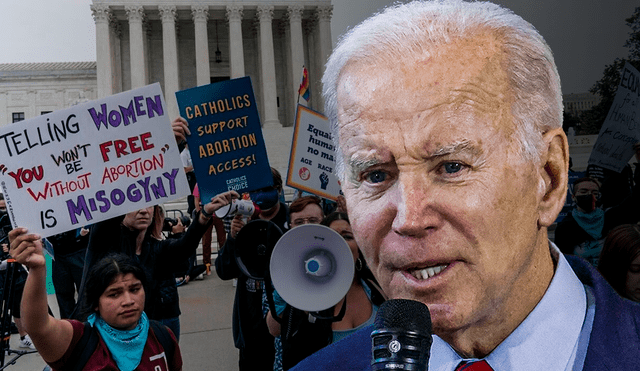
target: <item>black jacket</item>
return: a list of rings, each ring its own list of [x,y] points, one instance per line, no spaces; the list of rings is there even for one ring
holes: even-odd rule
[[[158,240],[147,234],[143,242],[141,254],[137,257],[146,274],[147,280],[145,310],[149,318],[158,320],[180,316],[178,294],[175,282],[174,273],[181,268],[176,262],[184,262],[196,249],[208,225],[200,224],[198,214],[194,221],[183,236],[179,239],[172,239]],[[132,231],[122,225],[123,215],[92,225],[83,276],[83,286],[89,269],[103,257],[109,253],[120,252],[136,258],[136,231]]]

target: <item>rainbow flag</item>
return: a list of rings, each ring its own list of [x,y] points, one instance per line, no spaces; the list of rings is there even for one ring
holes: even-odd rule
[[[307,68],[303,66],[303,74],[298,93],[303,98],[309,103],[310,97],[309,80]]]

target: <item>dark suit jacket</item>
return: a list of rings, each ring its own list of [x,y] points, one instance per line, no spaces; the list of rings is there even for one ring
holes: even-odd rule
[[[621,298],[592,266],[582,259],[574,256],[565,256],[581,282],[592,289],[596,302],[596,310],[583,371],[624,370],[640,370],[640,364],[638,360],[640,353],[640,304]],[[370,335],[373,329],[371,325],[336,343],[332,344],[307,358],[294,367],[291,371],[310,370],[326,371],[341,370],[371,370],[371,339]]]

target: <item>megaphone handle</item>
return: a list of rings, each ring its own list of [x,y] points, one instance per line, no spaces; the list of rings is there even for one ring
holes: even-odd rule
[[[317,319],[330,321],[331,322],[337,322],[341,321],[346,313],[346,304],[347,300],[345,295],[345,297],[341,309],[337,316],[323,316],[318,312],[311,312],[310,314]]]
[[[276,311],[274,298],[273,297],[273,291],[274,291],[271,280],[269,267],[267,267],[264,280],[266,293],[269,309],[272,313],[272,317],[280,324],[282,323],[282,319],[278,315]]]

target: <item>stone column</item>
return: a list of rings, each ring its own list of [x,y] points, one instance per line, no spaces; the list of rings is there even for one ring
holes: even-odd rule
[[[277,109],[277,97],[276,80],[272,23],[274,6],[266,5],[259,5],[257,9],[260,28],[260,43],[261,63],[262,85],[262,99],[264,112],[263,123],[263,127],[280,127]]]
[[[34,89],[28,89],[27,91],[27,95],[26,99],[28,103],[25,112],[25,119],[28,119],[33,118],[39,115],[39,112],[36,111],[36,109],[37,91]]]
[[[177,53],[176,22],[177,13],[176,12],[176,6],[170,5],[160,5],[159,12],[162,20],[163,38],[163,57],[164,79],[164,94],[167,105],[168,114],[171,120],[178,116],[179,112],[175,96],[175,92],[179,90],[179,74]]]
[[[242,29],[243,5],[232,4],[234,5],[227,5],[226,10],[226,16],[229,23],[230,55],[230,79],[245,77],[243,42]]]
[[[126,6],[125,10],[128,16],[129,26],[130,56],[131,72],[131,88],[133,89],[147,85],[147,71],[145,63],[145,57],[144,38],[146,37],[143,30],[143,23],[145,15],[142,5],[135,5],[133,6]]]
[[[320,93],[319,87],[321,86],[321,77],[324,73],[325,65],[332,51],[332,41],[330,25],[333,7],[332,5],[324,5],[322,6],[318,6],[316,15],[318,22],[318,48],[319,66],[321,66],[321,70],[314,81],[314,85],[318,87],[315,95],[317,98],[315,103],[314,101],[314,107],[318,107],[322,113],[324,110],[324,100]]]
[[[288,6],[288,15],[290,27],[290,77],[293,96],[293,103],[291,107],[296,107],[298,102],[298,89],[299,89],[302,76],[302,68],[304,64],[303,38],[302,27],[302,14],[304,7],[298,4]]]
[[[205,5],[194,5],[191,7],[193,22],[194,20],[195,38],[196,70],[197,84],[198,86],[205,85],[210,83],[210,71],[209,50],[207,28],[207,20],[209,15],[208,10],[209,7]]]
[[[7,104],[8,94],[6,91],[0,91],[0,128],[11,123],[11,119],[9,116]]]
[[[97,73],[98,99],[112,95],[113,91],[112,80],[113,71],[111,51],[110,28],[110,23],[112,15],[108,5],[102,4],[90,5],[96,26],[96,51]]]
[[[110,26],[111,56],[112,73],[111,77],[112,81],[112,94],[118,93],[123,91],[122,70],[122,55],[121,48],[122,30],[119,21],[114,17],[111,18]]]

